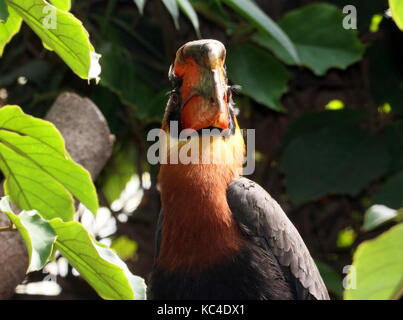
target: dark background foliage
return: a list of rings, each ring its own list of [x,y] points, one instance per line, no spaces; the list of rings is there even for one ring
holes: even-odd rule
[[[396,209],[403,206],[403,125],[402,78],[403,34],[391,19],[384,17],[375,31],[374,15],[383,15],[388,6],[387,1],[334,0],[324,1],[296,0],[256,1],[258,5],[286,31],[293,42],[308,50],[303,56],[304,67],[292,65],[284,52],[270,39],[261,37],[252,23],[230,8],[214,0],[196,0],[192,3],[199,17],[201,37],[218,39],[228,47],[228,68],[230,80],[244,87],[236,98],[241,128],[256,128],[256,170],[250,178],[261,184],[280,203],[300,232],[321,270],[333,297],[340,298],[342,291],[341,282],[343,266],[351,264],[352,254],[359,243],[382,232],[363,232],[361,228],[364,212],[371,204],[380,203]],[[136,255],[127,257],[135,273],[147,278],[152,266],[154,226],[159,210],[159,199],[156,182],[157,168],[146,163],[147,131],[160,125],[169,87],[167,72],[177,49],[186,42],[198,37],[189,19],[182,13],[179,18],[179,29],[161,1],[148,0],[142,16],[132,0],[74,1],[72,11],[84,24],[97,51],[103,55],[101,59],[102,71],[100,84],[88,83],[76,77],[55,54],[44,49],[35,34],[26,25],[6,48],[0,63],[0,87],[8,93],[0,98],[0,104],[19,104],[28,114],[43,117],[60,92],[72,91],[91,98],[101,109],[117,139],[114,155],[97,182],[101,205],[108,207],[117,198],[133,173],[142,178],[143,191],[139,206],[132,212],[124,212],[129,218],[127,222],[118,222],[114,239],[124,236],[137,243]],[[344,5],[355,4],[358,15],[358,31],[345,32],[341,27],[342,13],[321,17],[328,7],[311,8],[313,3],[335,5],[342,9]],[[97,297],[82,280],[70,274],[61,280],[63,291],[59,298],[80,298]],[[32,273],[28,281],[41,280],[44,274]],[[287,16],[292,10],[299,10],[301,17]],[[309,46],[316,48],[317,56],[312,55]],[[120,209],[112,212],[115,217],[122,213]],[[340,56],[347,57],[345,61],[339,61]],[[323,28],[326,36],[317,31]]]

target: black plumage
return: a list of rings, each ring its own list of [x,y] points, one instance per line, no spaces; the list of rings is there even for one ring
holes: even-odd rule
[[[156,264],[149,287],[149,298],[154,299],[246,299],[255,300],[266,299],[271,300],[276,299],[317,299],[321,300],[329,299],[328,293],[318,270],[303,241],[298,232],[275,200],[262,188],[251,180],[242,177],[236,179],[228,186],[227,193],[228,203],[243,237],[247,240],[247,244],[241,251],[230,257],[225,262],[198,273],[166,272]],[[156,241],[158,256],[163,216],[161,212]]]

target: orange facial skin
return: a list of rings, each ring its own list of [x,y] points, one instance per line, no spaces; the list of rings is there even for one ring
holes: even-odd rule
[[[211,52],[205,54],[207,57],[200,57],[199,62],[187,55],[186,48],[178,50],[177,57],[174,64],[174,73],[182,80],[181,91],[182,110],[181,113],[181,125],[183,129],[190,129],[197,130],[209,127],[215,127],[221,129],[228,129],[229,125],[229,118],[227,94],[227,86],[224,68],[225,58],[221,56],[221,48],[212,46]]]

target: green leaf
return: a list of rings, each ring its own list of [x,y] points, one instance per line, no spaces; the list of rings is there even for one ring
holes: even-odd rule
[[[341,298],[343,294],[342,280],[340,275],[336,272],[329,266],[321,261],[315,260],[315,262],[322,277],[328,290],[332,292],[334,294]]]
[[[65,148],[64,140],[53,124],[24,114],[18,106],[6,106],[0,109],[0,168],[6,177],[5,190],[10,197],[21,209],[30,210],[37,209],[46,219],[60,217],[65,221],[73,219],[74,209],[71,193],[91,211],[96,214],[98,207],[97,194],[89,173],[71,159]]]
[[[195,30],[198,37],[201,38],[199,21],[198,18],[197,14],[194,9],[191,3],[187,0],[176,0],[180,8],[189,19],[191,22]]]
[[[64,11],[70,11],[71,7],[71,0],[50,0],[51,3],[57,8]]]
[[[95,51],[89,40],[88,33],[79,20],[70,13],[56,8],[44,0],[33,0],[29,1],[23,0],[6,0],[6,3],[17,12],[30,27],[41,39],[46,47],[53,49],[76,74],[83,79],[97,79],[101,71],[98,61],[100,57]]]
[[[285,138],[285,145],[289,143],[293,139],[298,137],[298,136],[310,133],[314,133],[327,128],[346,127],[351,127],[359,125],[364,118],[364,114],[362,110],[352,109],[341,109],[337,110],[325,110],[318,112],[307,112],[295,120],[288,128]]]
[[[373,240],[366,241],[359,245],[353,257],[353,266],[356,271],[356,288],[346,289],[343,297],[347,300],[384,300],[399,299],[403,289],[402,273],[403,267],[403,257],[402,253],[403,241],[403,224],[399,224]]]
[[[403,210],[395,210],[383,205],[372,205],[366,212],[364,216],[364,221],[362,229],[365,231],[370,231],[388,222],[397,220],[403,217]]]
[[[115,200],[119,199],[122,192],[131,178],[136,172],[135,168],[136,150],[132,146],[132,144],[128,145],[124,144],[116,147],[115,153],[105,169],[101,179],[102,179],[102,189],[103,193],[109,204],[112,204]]]
[[[118,95],[123,104],[131,106],[136,112],[136,116],[145,121],[160,120],[167,101],[166,95],[167,89],[160,93],[155,91],[147,82],[140,78],[140,72],[138,67],[133,60],[132,56],[122,47],[106,43],[101,49],[103,56],[102,62],[103,72],[103,76],[100,82],[101,85],[105,86]]]
[[[59,219],[54,219],[50,222],[57,235],[56,246],[62,255],[67,258],[70,264],[79,271],[81,275],[94,289],[103,299],[110,299],[129,300],[136,299],[138,300],[145,299],[145,285],[144,280],[131,274],[125,263],[109,248],[97,242],[84,228],[79,222],[69,222],[65,223]]]
[[[251,97],[256,101],[276,111],[283,111],[284,109],[280,100],[282,96],[288,89],[287,84],[289,76],[286,68],[276,59],[265,50],[249,44],[237,45],[229,47],[227,63],[228,67],[228,75],[231,81],[242,86],[242,92]]]
[[[357,236],[356,232],[350,227],[348,227],[339,231],[337,239],[336,244],[338,248],[347,248],[352,246]]]
[[[383,204],[392,208],[397,209],[403,207],[403,171],[401,171],[389,178],[381,188],[374,196],[374,202],[379,204]]]
[[[4,23],[0,23],[0,58],[2,55],[6,44],[10,42],[13,36],[19,32],[22,23],[22,19],[13,9],[9,8],[8,7],[9,15],[7,21]]]
[[[144,11],[145,3],[146,5],[146,0],[134,0],[135,3],[141,15],[143,15]]]
[[[136,252],[138,248],[138,246],[137,242],[131,239],[126,236],[121,236],[116,239],[113,240],[111,247],[118,255],[122,260],[128,260],[134,257]]]
[[[358,34],[356,30],[347,30],[342,27],[343,21],[343,14],[339,9],[331,5],[322,3],[307,6],[289,13],[279,22],[280,27],[287,33],[294,44],[301,61],[298,65],[305,66],[313,70],[316,75],[324,75],[329,69],[334,67],[344,69],[350,65],[362,59],[365,49],[364,45],[358,40]],[[288,64],[295,64],[293,58],[276,39],[261,33],[254,36],[254,40],[265,48],[271,49],[279,59]]]
[[[161,0],[170,14],[174,22],[175,28],[178,29],[179,29],[179,9],[176,0]]]
[[[286,146],[281,159],[281,166],[285,173],[287,187],[291,200],[298,205],[311,200],[316,200],[326,195],[333,194],[346,194],[355,196],[370,183],[387,172],[390,158],[386,146],[376,137],[370,136],[357,128],[331,127],[319,131],[306,134],[296,137]]]
[[[5,0],[0,0],[0,23],[2,23],[6,22],[9,16],[9,14],[7,6],[5,2]]]
[[[403,30],[403,2],[400,0],[389,0],[389,3],[392,14],[392,17],[400,29]]]
[[[278,41],[287,53],[288,55],[292,57],[293,61],[298,64],[300,62],[300,58],[296,49],[294,45],[285,32],[269,17],[251,0],[221,0],[225,3],[230,6],[246,18],[258,28],[258,29],[266,34],[271,36]]]
[[[373,16],[377,14],[383,14],[388,7],[387,5],[387,1],[383,0],[379,1],[373,1],[351,0],[327,0],[326,2],[336,5],[341,9],[349,5],[355,6],[357,9],[357,25],[359,30],[363,32],[367,32],[370,26]]]
[[[18,215],[14,214],[10,206],[8,197],[3,197],[0,201],[0,210],[6,214],[19,231],[25,243],[29,257],[29,263],[28,272],[37,271],[43,268],[46,263],[51,256],[53,246],[56,239],[56,234],[48,222],[42,219],[40,215],[35,211],[23,211]]]

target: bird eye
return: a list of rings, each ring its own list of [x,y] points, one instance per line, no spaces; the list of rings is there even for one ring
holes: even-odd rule
[[[179,103],[179,97],[177,93],[173,91],[171,94],[171,99],[172,103],[177,104]]]

